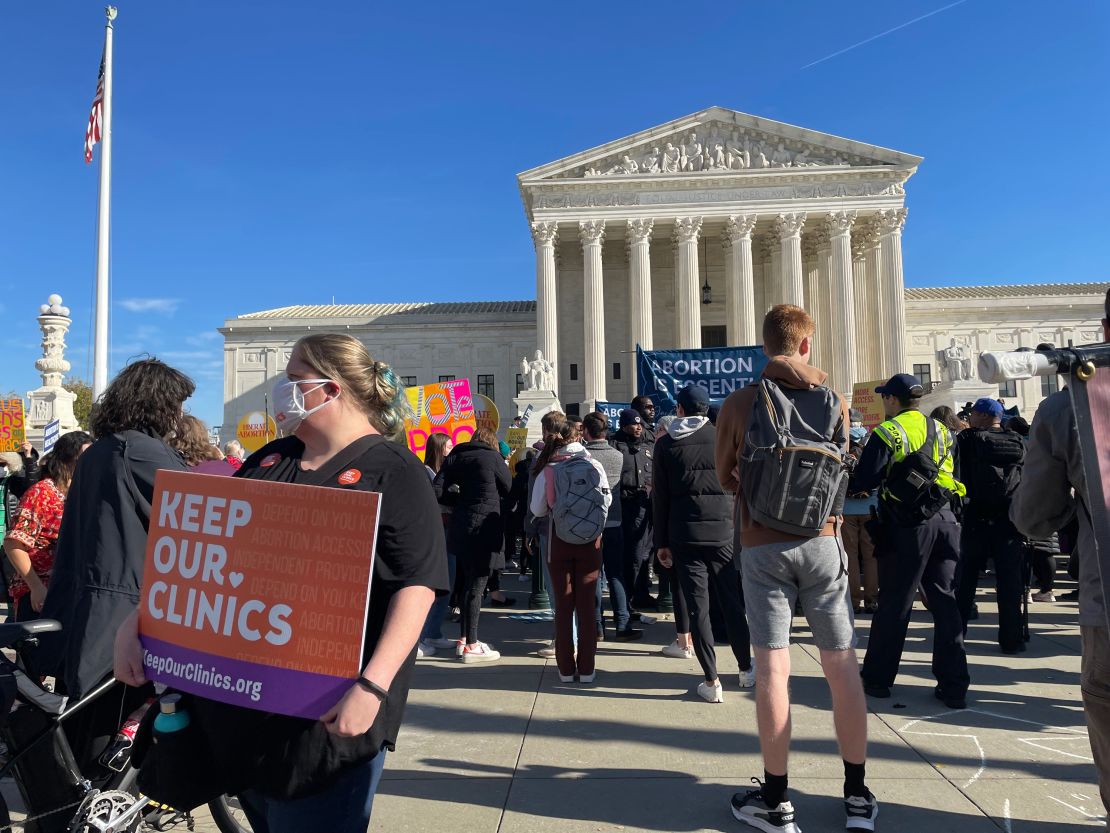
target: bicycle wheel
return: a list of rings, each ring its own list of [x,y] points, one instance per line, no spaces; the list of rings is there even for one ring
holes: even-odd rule
[[[214,801],[209,803],[208,807],[214,821],[221,833],[252,833],[252,829],[240,805],[238,798],[234,796],[224,795]]]

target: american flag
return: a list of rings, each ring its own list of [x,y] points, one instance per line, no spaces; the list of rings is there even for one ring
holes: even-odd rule
[[[105,63],[105,59],[102,54],[96,91],[92,104],[85,139],[85,163],[91,163],[93,155],[93,146],[101,140],[101,129],[103,110]]]

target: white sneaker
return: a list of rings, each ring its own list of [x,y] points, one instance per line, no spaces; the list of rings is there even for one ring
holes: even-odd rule
[[[754,662],[752,668],[746,672],[742,669],[739,670],[739,687],[742,689],[746,689],[754,687],[756,682],[756,675]]]
[[[680,645],[677,640],[662,649],[661,653],[668,657],[682,659],[689,659],[693,658],[693,653],[692,648],[685,648]]]
[[[573,683],[575,680],[575,675],[564,675],[559,672],[559,681],[562,683]]]
[[[1055,594],[1051,591],[1046,592],[1037,592],[1031,593],[1030,598],[1032,602],[1056,602]]]
[[[537,655],[543,658],[554,658],[556,654],[554,645],[554,641],[549,641],[545,646],[537,651]]]
[[[697,689],[697,694],[705,701],[711,703],[723,703],[723,687],[719,680],[714,686],[706,682],[702,682]]]
[[[478,642],[473,645],[465,645],[463,649],[462,658],[462,663],[474,663],[493,662],[499,660],[501,656],[500,653],[494,650],[487,644],[482,642]]]
[[[454,646],[455,654],[457,658],[462,658],[466,644],[465,639],[454,640]]]
[[[657,623],[657,617],[642,613],[641,612],[639,619],[640,624],[645,625],[651,625]]]
[[[595,672],[588,675],[579,675],[579,683],[587,685],[595,682],[596,678],[596,669]]]
[[[432,645],[425,641],[423,641],[417,644],[417,657],[422,658],[436,654],[436,648]]]
[[[424,639],[422,644],[430,646],[436,649],[454,649],[457,647],[459,640],[447,638]]]

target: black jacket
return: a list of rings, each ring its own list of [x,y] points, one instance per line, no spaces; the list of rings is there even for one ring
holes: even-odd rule
[[[970,520],[1008,521],[1011,499],[1020,482],[1025,453],[1025,442],[1019,434],[1004,428],[971,428],[961,431],[957,438],[960,463],[960,479],[967,488],[965,517]]]
[[[4,499],[4,503],[0,510],[5,512],[5,528],[9,527],[11,518],[15,515],[19,502],[28,489],[39,480],[38,459],[38,452],[33,449],[29,455],[19,454],[22,464],[21,471],[10,474],[0,482],[0,486]]]
[[[612,436],[610,444],[623,454],[623,462],[620,483],[620,497],[623,501],[638,500],[646,500],[649,487],[651,486],[653,473],[653,460],[655,444],[654,436],[645,431],[639,439],[634,437],[622,429]]]
[[[503,568],[503,555],[497,556],[502,550],[504,541],[504,525],[501,500],[509,494],[512,481],[509,470],[499,452],[474,440],[456,446],[448,456],[435,481],[436,494],[441,503],[453,507],[447,527],[447,544],[449,551],[457,556],[470,559],[491,559],[492,569]]]
[[[184,460],[162,440],[134,430],[98,439],[79,459],[68,494],[57,545],[51,583],[41,617],[59,620],[64,627],[60,633],[41,635],[38,661],[42,672],[62,677],[68,696],[76,700],[111,674],[115,631],[139,603],[155,475],[158,469],[187,470]]]
[[[723,489],[717,476],[715,455],[716,428],[708,422],[691,434],[677,440],[669,433],[656,442],[653,496],[654,539],[656,547],[679,549],[685,546],[723,546],[733,543],[733,496]]]

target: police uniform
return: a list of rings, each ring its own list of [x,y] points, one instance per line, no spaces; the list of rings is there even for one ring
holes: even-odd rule
[[[934,620],[932,671],[938,683],[937,696],[949,704],[963,703],[969,683],[962,622],[958,609],[955,590],[960,552],[960,526],[953,512],[946,506],[925,521],[912,526],[898,526],[887,517],[881,541],[876,543],[880,588],[878,610],[874,616],[862,672],[865,689],[874,696],[887,696],[898,672],[912,608],[919,586]],[[880,486],[880,517],[884,506],[894,499],[884,487],[892,466],[923,446],[928,432],[927,417],[917,409],[908,409],[880,424],[872,434],[850,484],[850,492],[865,492]],[[935,439],[930,454],[941,470],[936,484],[960,497],[966,491],[956,478],[955,439],[947,428],[934,420]]]

